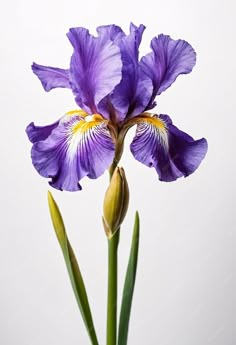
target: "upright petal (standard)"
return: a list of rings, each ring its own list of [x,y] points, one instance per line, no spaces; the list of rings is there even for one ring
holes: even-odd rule
[[[70,69],[72,89],[76,97],[76,101],[79,106],[86,111],[91,114],[98,112],[97,105],[103,98],[113,91],[116,85],[120,83],[121,77],[122,64],[120,50],[112,41],[103,36],[95,37],[91,35],[87,29],[82,28],[78,28],[71,28],[67,35],[74,49],[74,52],[71,58]]]
[[[139,63],[139,46],[141,42],[143,33],[145,29],[145,25],[136,26],[131,23],[130,28],[130,33],[127,35],[118,27],[114,25],[103,26],[98,28],[97,30],[100,36],[107,37],[113,41],[119,48],[121,52],[122,66],[122,78],[119,84],[115,88],[113,92],[105,98],[102,101],[99,105],[99,110],[108,117],[111,112],[113,113],[113,122],[122,122],[126,117],[138,115],[143,112],[150,100],[153,88],[151,79],[148,76],[141,73]]]
[[[176,79],[180,74],[186,74],[191,72],[196,62],[196,54],[194,50],[190,44],[183,40],[174,40],[170,38],[170,36],[161,34],[157,37],[153,38],[151,42],[151,47],[153,51],[142,58],[140,63],[142,71],[145,74],[152,80],[153,84],[153,93],[151,102],[153,102],[156,96],[160,94],[168,88]]]

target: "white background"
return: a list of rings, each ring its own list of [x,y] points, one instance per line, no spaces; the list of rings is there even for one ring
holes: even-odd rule
[[[140,212],[141,222],[140,257],[130,327],[129,345],[235,345],[235,265],[233,261],[235,242],[235,110],[236,106],[235,85],[235,6],[233,0],[126,1],[84,1],[16,0],[2,3],[1,10],[1,148],[0,287],[0,344],[5,345],[85,345],[89,343],[69,282],[60,249],[53,231],[47,206],[47,182],[37,174],[30,162],[30,145],[25,134],[25,127],[32,121],[39,125],[52,123],[66,112],[76,107],[70,90],[59,89],[46,94],[30,68],[32,61],[43,64],[67,68],[72,49],[65,35],[71,26],[84,26],[94,32],[97,25],[115,23],[127,30],[131,20],[137,25],[142,23],[147,26],[140,53],[148,52],[150,39],[159,33],[169,34],[174,38],[181,38],[190,42],[198,53],[197,65],[190,75],[179,77],[173,86],[159,97],[156,112],[169,114],[177,126],[196,138],[207,137],[209,144],[209,151],[206,158],[196,173],[188,178],[170,184],[159,182],[154,169],[149,169],[134,160],[128,149],[132,134],[127,137],[125,154],[122,160],[129,181],[131,196],[129,212],[122,228],[119,256],[120,266],[119,282],[121,291],[130,243],[134,213],[137,208]],[[105,344],[107,245],[101,222],[102,200],[109,178],[105,173],[99,180],[82,180],[83,191],[78,193],[54,192],[55,197],[63,213],[69,236],[77,254],[86,284],[100,343]]]

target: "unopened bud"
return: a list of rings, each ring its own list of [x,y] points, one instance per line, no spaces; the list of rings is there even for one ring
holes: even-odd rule
[[[106,192],[104,200],[103,209],[103,222],[106,234],[108,238],[111,238],[118,229],[122,223],[125,217],[128,208],[129,198],[129,191],[124,169],[117,167],[114,172],[111,179],[110,184]]]

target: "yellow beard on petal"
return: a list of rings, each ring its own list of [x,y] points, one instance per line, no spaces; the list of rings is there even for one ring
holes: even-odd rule
[[[88,114],[84,111],[80,109],[76,109],[78,110],[72,110],[66,113],[67,116],[74,116],[78,115],[76,116],[86,117]]]
[[[136,123],[141,122],[146,122],[151,124],[156,127],[160,130],[164,130],[166,129],[166,125],[165,122],[160,119],[156,117],[151,116],[151,114],[149,113],[143,113],[143,114],[135,118],[134,117],[134,121],[136,118]]]
[[[136,124],[149,124],[155,131],[159,138],[159,139],[166,148],[167,149],[169,145],[168,138],[168,132],[166,122],[159,118],[159,117],[147,112],[145,112],[141,114],[140,115],[130,119],[126,122],[126,129],[128,126],[128,128]]]
[[[95,114],[91,115],[86,115],[83,120],[81,120],[76,124],[73,126],[72,130],[73,134],[76,134],[78,131],[81,134],[87,131],[91,128],[96,126],[97,125],[102,122],[107,122],[107,120],[103,120],[105,119],[100,115],[98,114]]]

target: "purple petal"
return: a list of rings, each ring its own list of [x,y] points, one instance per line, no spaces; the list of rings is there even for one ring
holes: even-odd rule
[[[105,26],[100,26],[97,28],[97,32],[99,36],[105,37],[113,42],[114,42],[117,44],[119,44],[120,40],[125,36],[125,34],[122,29],[118,26],[114,25],[103,25]]]
[[[131,26],[130,34],[122,39],[120,43],[121,54],[123,65],[122,76],[122,80],[120,84],[116,87],[111,97],[112,103],[118,115],[118,120],[122,121],[128,113],[135,110],[135,98],[137,86],[139,79],[139,70],[138,51],[142,36],[145,28],[142,24],[138,27]]]
[[[52,179],[50,183],[55,189],[70,191],[76,191],[81,189],[79,182],[83,177],[96,178],[100,176],[110,165],[114,157],[114,144],[107,126],[107,122],[99,116],[95,117],[82,117],[78,115],[65,115],[58,123],[57,127],[54,128],[46,139],[34,143],[31,153],[33,165],[41,176]]]
[[[155,167],[161,181],[171,182],[182,176],[186,177],[194,172],[198,167],[205,156],[207,151],[207,142],[204,138],[196,141],[187,134],[181,131],[173,125],[169,115],[152,116],[154,117],[147,116],[139,117],[135,136],[131,145],[131,152],[137,160],[149,167]]]
[[[169,36],[161,34],[157,37],[153,38],[151,43],[151,47],[153,51],[142,58],[140,63],[143,73],[147,75],[152,80],[154,89],[153,90],[153,94],[152,101],[158,95],[167,89],[176,79],[180,74],[186,74],[191,72],[196,62],[196,54],[194,50],[189,43],[183,40],[172,40]]]
[[[97,105],[103,98],[113,91],[116,85],[120,82],[122,65],[120,54],[120,49],[109,39],[105,36],[93,37],[95,36],[90,35],[88,30],[83,28],[72,28],[67,35],[74,49],[74,52],[71,59],[70,72],[73,91],[76,96],[76,101],[83,109],[89,113],[97,113]]]
[[[122,76],[122,80],[120,84],[116,87],[111,97],[112,103],[118,115],[118,120],[122,121],[130,110],[132,107],[131,112],[135,107],[135,97],[137,85],[139,80],[138,53],[139,46],[141,41],[142,35],[145,29],[145,28],[142,24],[137,28],[131,27],[130,34],[122,39],[120,43],[121,54],[123,65]]]
[[[126,36],[120,28],[115,26],[107,26],[99,28],[98,29],[99,34],[108,36],[119,46],[123,65],[122,74],[122,79],[119,85],[117,85],[112,94],[102,100],[99,105],[99,109],[101,113],[106,115],[106,117],[111,116],[113,120],[118,122],[124,120],[125,117],[130,116],[134,116],[141,113],[145,109],[151,98],[153,89],[152,82],[146,75],[140,73],[139,62],[138,58],[139,52],[139,47],[145,27],[141,25],[138,27],[131,23],[130,28],[130,34]]]
[[[56,121],[56,122],[50,125],[46,126],[35,126],[33,122],[28,125],[26,129],[26,132],[30,141],[33,143],[37,142],[38,141],[44,140],[51,134],[52,130],[58,126],[59,121]]]
[[[145,110],[146,110],[150,101],[152,95],[153,89],[153,85],[151,79],[144,75],[140,73],[140,69],[139,71],[139,78],[136,87],[135,93],[133,99],[133,100],[129,106],[128,117],[134,117],[140,114]]]
[[[54,88],[71,88],[69,80],[69,70],[62,69],[53,67],[44,66],[34,63],[33,62],[32,69],[34,73],[40,80],[44,88],[47,92]]]

